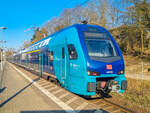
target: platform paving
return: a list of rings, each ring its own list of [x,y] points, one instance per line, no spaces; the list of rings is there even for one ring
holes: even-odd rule
[[[44,95],[37,89],[33,87],[32,83],[31,83],[27,81],[7,63],[5,69],[3,77],[2,86],[3,91],[1,92],[0,93],[0,100],[1,102],[0,113],[46,113],[50,112],[51,113],[56,112],[60,112],[65,113],[65,111],[60,108],[57,104],[50,99],[47,100],[47,97]]]
[[[24,70],[24,69],[14,65],[7,62],[6,65],[3,78],[3,85],[2,85],[4,89],[3,92],[0,93],[1,105],[0,109],[0,113],[65,113],[63,112],[72,113],[108,113],[108,112],[98,107],[93,104],[89,103],[84,99],[83,98],[68,91],[63,88],[60,87],[30,72]]]

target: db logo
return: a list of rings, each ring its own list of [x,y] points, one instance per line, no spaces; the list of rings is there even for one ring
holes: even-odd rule
[[[113,69],[112,68],[112,65],[106,65],[106,69],[109,70]]]

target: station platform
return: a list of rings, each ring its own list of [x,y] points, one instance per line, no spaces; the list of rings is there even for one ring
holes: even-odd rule
[[[74,94],[69,92],[63,88],[60,87],[40,77],[35,75],[30,72],[26,71],[23,69],[8,62],[6,62],[6,63],[3,74],[2,73],[0,77],[1,79],[0,102],[0,113],[108,113],[108,112],[87,101],[83,98]]]

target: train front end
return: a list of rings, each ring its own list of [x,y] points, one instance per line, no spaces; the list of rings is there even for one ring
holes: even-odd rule
[[[85,38],[81,38],[84,40],[83,43],[85,50],[86,51],[84,51],[87,63],[86,78],[87,76],[87,95],[92,95],[97,93],[103,95],[107,95],[111,92],[115,92],[122,93],[126,90],[127,86],[127,82],[125,76],[125,67],[123,57],[121,51],[113,38],[108,31],[101,27],[97,26],[92,26],[84,25],[86,26],[83,31],[82,29],[83,37]]]

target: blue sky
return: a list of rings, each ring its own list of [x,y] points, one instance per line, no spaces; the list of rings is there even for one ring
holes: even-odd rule
[[[6,42],[7,42],[6,44],[7,48],[17,48],[21,47],[23,40],[30,40],[32,36],[32,32],[30,30],[28,33],[23,31],[33,26],[34,23],[36,27],[40,27],[42,25],[47,21],[54,17],[59,15],[63,10],[65,8],[69,8],[73,7],[82,3],[87,0],[0,0],[0,27],[3,26],[7,27],[8,29],[4,31],[0,32],[0,37],[1,39],[1,35]]]

